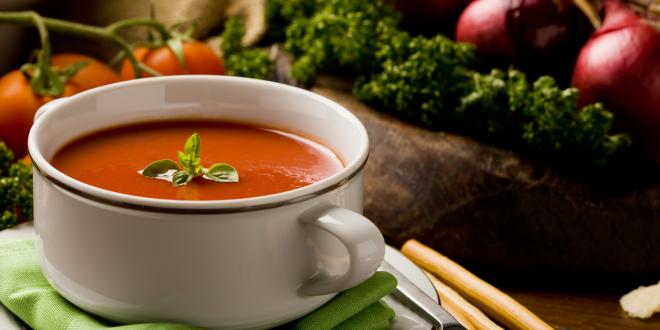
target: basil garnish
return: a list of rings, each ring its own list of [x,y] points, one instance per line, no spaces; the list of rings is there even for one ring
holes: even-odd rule
[[[217,163],[208,168],[204,176],[204,177],[211,180],[219,182],[238,182],[239,178],[238,179],[238,174],[235,168],[228,164],[222,163]]]
[[[171,180],[172,175],[176,172],[179,171],[179,167],[177,163],[171,160],[161,160],[155,161],[150,164],[145,168],[138,172],[144,176],[152,178],[161,179]]]
[[[196,177],[202,177],[209,180],[219,182],[239,182],[239,177],[235,168],[228,164],[224,163],[217,163],[206,169],[201,164],[201,137],[196,133],[189,137],[184,146],[184,151],[178,151],[179,164],[172,160],[167,159],[154,161],[138,172],[140,174],[146,177],[165,180],[170,182],[175,186],[181,186],[186,184]]]

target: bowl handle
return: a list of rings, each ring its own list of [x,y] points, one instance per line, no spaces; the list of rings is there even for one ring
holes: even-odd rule
[[[300,218],[303,225],[316,227],[338,238],[346,247],[349,257],[349,264],[348,269],[343,275],[333,276],[323,274],[317,275],[306,281],[300,289],[300,293],[307,295],[322,295],[339,292],[355,286],[372,276],[384,258],[385,246],[383,236],[375,225],[369,220],[360,214],[344,208],[332,205],[322,205],[313,208],[302,214]]]

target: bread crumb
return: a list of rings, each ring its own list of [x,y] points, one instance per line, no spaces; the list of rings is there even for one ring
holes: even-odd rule
[[[660,283],[646,287],[641,286],[625,295],[620,299],[620,306],[632,317],[645,319],[651,317],[656,312],[660,312]]]

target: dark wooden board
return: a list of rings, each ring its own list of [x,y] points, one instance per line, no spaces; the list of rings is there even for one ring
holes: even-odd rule
[[[522,157],[512,151],[502,149],[459,135],[426,130],[403,122],[374,110],[356,100],[342,83],[331,80],[320,81],[313,91],[336,101],[355,113],[365,125],[370,135],[370,157],[365,176],[365,215],[378,225],[389,243],[399,247],[406,239],[414,238],[469,266],[482,276],[496,280],[535,281],[549,277],[562,283],[571,282],[576,285],[606,283],[613,278],[619,279],[618,285],[625,289],[636,286],[641,280],[660,279],[660,181],[656,175],[650,175],[646,183],[636,175],[633,183],[619,177],[616,184],[586,180],[562,174],[551,167]]]
[[[643,320],[628,317],[620,307],[618,301],[620,295],[609,293],[552,292],[540,289],[530,290],[504,288],[505,292],[524,305],[556,329],[565,330],[577,330],[581,329],[588,330],[645,330],[660,329],[660,315],[654,315],[651,319]]]

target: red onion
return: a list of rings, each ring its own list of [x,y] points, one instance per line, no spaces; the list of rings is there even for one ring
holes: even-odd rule
[[[478,0],[473,2],[464,10],[459,19],[456,30],[456,41],[471,43],[477,46],[480,56],[492,59],[511,61],[517,57],[517,53],[513,38],[508,29],[507,18],[507,1],[501,0]]]
[[[541,74],[566,72],[568,79],[573,66],[573,61],[583,43],[587,40],[592,29],[585,15],[569,0],[478,0],[473,2],[464,10],[459,19],[456,30],[456,41],[475,44],[480,58],[491,64],[518,64],[524,69],[533,73],[537,71]]]
[[[581,51],[577,59],[571,84],[581,90],[580,102],[583,104],[601,101],[623,121],[626,127],[633,129],[632,133],[642,139],[642,143],[655,158],[660,160],[660,32],[634,13],[629,7],[617,0],[605,0],[605,18],[603,24],[593,35]]]

